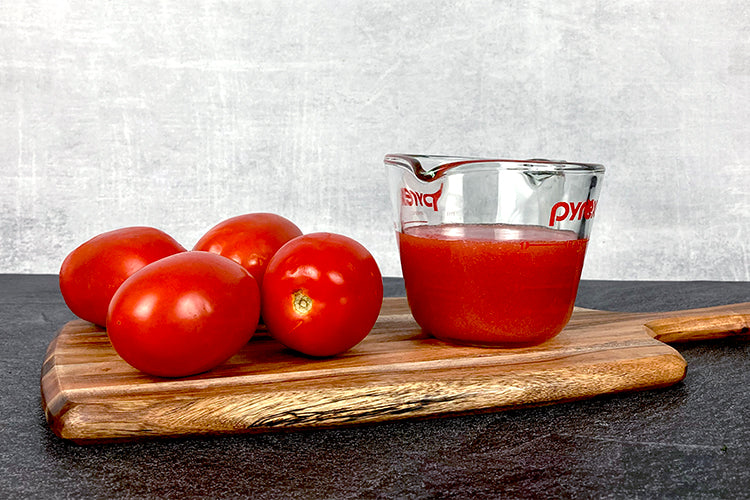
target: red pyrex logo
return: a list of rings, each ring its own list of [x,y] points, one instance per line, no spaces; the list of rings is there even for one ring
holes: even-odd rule
[[[594,217],[597,204],[597,200],[586,200],[588,201],[574,202],[558,202],[551,209],[549,221],[549,226],[553,226],[556,221],[562,221],[569,217],[568,220],[572,221],[576,219],[581,220],[582,218],[587,219]]]
[[[405,188],[401,188],[402,200],[402,205],[409,206],[420,206],[433,209],[434,211],[438,211],[437,203],[442,193],[443,185],[441,184],[440,188],[434,193],[422,193]]]

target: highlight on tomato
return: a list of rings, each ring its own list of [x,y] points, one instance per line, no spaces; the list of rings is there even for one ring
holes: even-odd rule
[[[346,236],[330,233],[312,233],[292,239],[278,250],[268,265],[262,287],[262,315],[271,336],[289,348],[309,356],[320,357],[332,356],[349,350],[365,338],[375,324],[382,305],[383,295],[382,277],[376,262],[368,250],[358,242]]]
[[[202,236],[192,249],[196,251],[208,251],[231,259],[243,266],[256,278],[258,285],[262,286],[263,277],[269,261],[279,248],[290,240],[301,235],[301,230],[291,221],[277,214],[260,212],[245,214],[230,218],[219,223]]]
[[[109,307],[107,322],[107,332],[113,348],[129,365],[149,374],[165,377],[182,377],[197,374],[219,366],[240,350],[251,338],[257,327],[260,311],[260,292],[255,278],[243,267],[227,258],[206,252],[184,252],[163,259],[144,267],[126,280],[116,292]]]
[[[59,285],[65,303],[74,314],[83,319],[105,327],[108,306],[113,296],[122,283],[131,275],[148,264],[177,253],[187,251],[176,240],[161,230],[151,227],[136,226],[117,229],[97,235],[76,248],[64,259],[59,272]]]

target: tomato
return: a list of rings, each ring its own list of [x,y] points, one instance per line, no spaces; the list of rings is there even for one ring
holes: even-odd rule
[[[184,252],[150,264],[128,278],[115,293],[109,308],[107,323],[107,333],[114,349],[129,364],[144,372],[163,377],[181,377],[203,372],[212,369],[228,359],[250,340],[257,326],[260,309],[260,292],[254,277],[238,264],[228,259],[206,252]]]
[[[303,354],[319,357],[332,356],[348,350],[366,337],[377,319],[383,300],[383,285],[380,271],[373,257],[361,244],[345,236],[328,233],[313,233],[296,238],[287,243],[274,255],[267,268],[262,288],[262,314],[270,334],[286,346]]]
[[[105,327],[107,311],[111,299],[118,288],[128,277],[146,265],[179,252],[186,252],[185,248],[171,237],[160,230],[150,227],[127,227],[103,233],[85,242],[70,253],[63,262],[59,274],[60,290],[67,305],[78,317]]]
[[[234,217],[219,223],[202,236],[192,250],[212,252],[229,258],[240,264],[252,274],[261,286],[264,274],[269,261],[276,251],[288,241],[302,234],[301,230],[293,223],[284,217],[270,213],[252,213]]]

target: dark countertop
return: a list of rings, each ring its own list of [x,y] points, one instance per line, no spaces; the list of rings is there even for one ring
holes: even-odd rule
[[[41,365],[47,346],[61,326],[74,317],[62,302],[55,275],[0,275],[0,498],[188,498],[193,497],[316,498],[750,498],[750,341],[736,339],[675,346],[689,363],[685,381],[665,389],[598,397],[590,400],[489,414],[380,424],[357,428],[240,436],[153,441],[111,445],[81,446],[60,440],[48,429],[41,409],[39,383]],[[619,282],[583,281],[577,299],[578,306],[621,311],[666,311],[750,301],[750,282]],[[386,278],[386,294],[403,295],[402,281]]]

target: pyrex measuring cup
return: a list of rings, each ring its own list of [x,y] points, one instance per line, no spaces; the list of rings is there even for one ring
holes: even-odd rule
[[[511,160],[393,154],[385,157],[394,218],[408,302],[415,320],[426,332],[445,340],[478,345],[497,346],[533,345],[552,338],[564,328],[572,313],[604,171],[601,165],[542,160]]]

